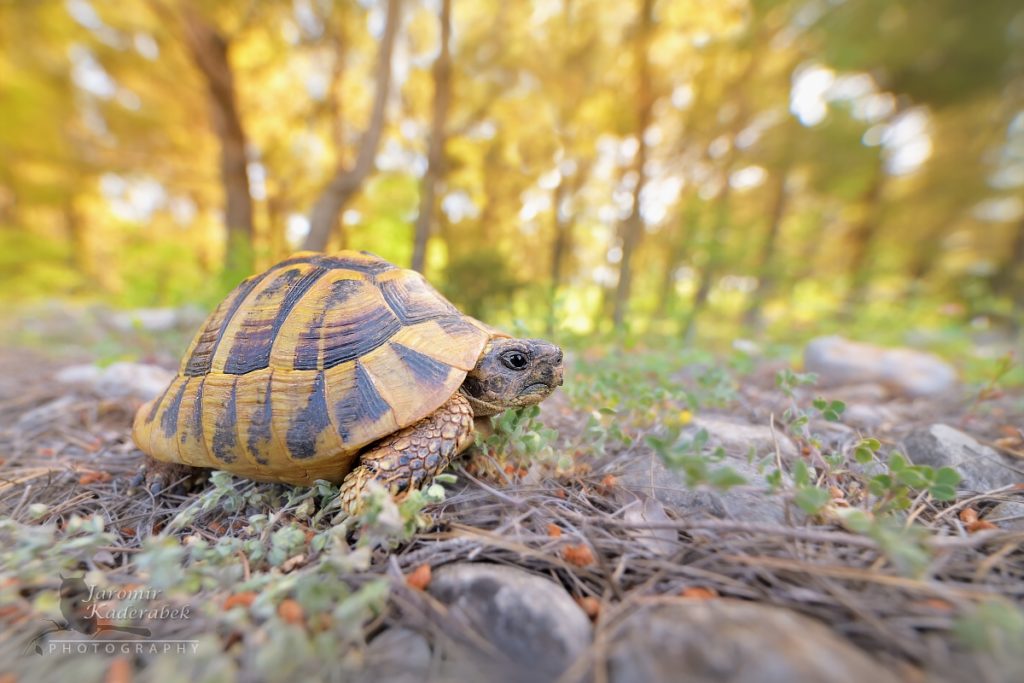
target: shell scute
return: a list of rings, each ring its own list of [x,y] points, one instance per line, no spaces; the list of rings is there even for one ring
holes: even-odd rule
[[[339,481],[354,465],[360,449],[432,413],[457,391],[467,372],[473,368],[488,340],[499,332],[459,312],[418,273],[403,270],[371,254],[347,251],[334,254],[299,253],[240,284],[212,313],[191,342],[174,381],[161,397],[139,409],[132,432],[140,448],[159,460],[223,469],[254,478],[292,483],[311,483],[316,477]]]

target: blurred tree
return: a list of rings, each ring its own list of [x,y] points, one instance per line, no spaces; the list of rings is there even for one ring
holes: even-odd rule
[[[253,270],[253,209],[249,185],[247,150],[247,138],[238,108],[234,72],[229,58],[230,40],[189,0],[180,0],[180,18],[185,42],[193,61],[203,77],[207,89],[211,124],[220,144],[220,174],[225,196],[224,220],[227,230],[227,242],[225,250],[225,268],[228,281],[240,279]],[[174,12],[158,0],[150,0],[161,16],[174,21]]]
[[[635,72],[635,127],[633,133],[635,144],[632,168],[629,174],[632,191],[632,198],[629,212],[619,229],[621,249],[618,278],[614,296],[612,315],[613,326],[617,329],[623,328],[628,307],[633,276],[633,255],[642,237],[644,228],[641,203],[647,182],[648,143],[646,136],[650,124],[655,97],[652,87],[648,52],[650,47],[654,25],[654,0],[640,0],[633,41],[633,61]]]
[[[421,182],[419,208],[414,228],[414,247],[412,261],[412,268],[423,273],[425,267],[427,246],[436,209],[437,188],[443,177],[444,152],[448,112],[452,95],[451,84],[452,77],[450,44],[451,26],[451,0],[442,0],[439,16],[439,44],[438,55],[433,64],[433,104],[431,116],[431,126],[427,143],[427,166]]]
[[[357,156],[351,166],[338,165],[330,179],[319,195],[312,209],[309,219],[309,231],[303,243],[303,250],[324,251],[332,234],[338,224],[342,211],[374,167],[375,159],[385,125],[385,113],[390,91],[392,76],[392,54],[401,18],[400,9],[400,0],[387,0],[387,12],[377,58],[373,104],[366,129],[359,139]]]

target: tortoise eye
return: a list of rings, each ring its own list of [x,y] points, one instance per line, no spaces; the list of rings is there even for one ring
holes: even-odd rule
[[[509,368],[515,370],[521,370],[527,366],[528,360],[525,355],[519,352],[514,351],[504,354],[501,358],[503,363]]]

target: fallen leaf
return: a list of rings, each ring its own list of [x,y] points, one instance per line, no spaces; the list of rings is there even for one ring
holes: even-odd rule
[[[90,471],[82,474],[77,482],[81,485],[87,485],[99,482],[106,482],[111,479],[111,475],[106,472]]]
[[[1006,437],[1016,439],[1018,442],[1023,440],[1020,429],[1014,425],[1005,424],[998,427],[999,431]]]
[[[640,544],[656,555],[669,555],[677,548],[678,533],[672,528],[639,528],[629,530],[630,535]],[[668,523],[672,521],[667,514],[662,503],[653,498],[645,498],[637,504],[630,505],[626,510],[623,516],[623,520],[628,523],[640,527],[651,524]]]
[[[601,486],[606,489],[612,489],[616,487],[617,483],[617,479],[614,475],[608,474],[602,478],[601,482]]]
[[[680,594],[684,599],[707,600],[715,599],[719,597],[718,592],[713,588],[702,587],[692,586],[683,589]]]
[[[136,537],[136,529],[132,527],[128,526],[121,526],[120,530],[122,534],[128,537]]]
[[[563,532],[561,528],[557,525],[553,523],[547,523],[547,533],[549,537],[556,538],[561,537]]]
[[[305,618],[303,609],[298,602],[290,598],[285,598],[278,606],[278,614],[281,619],[286,622],[295,625],[303,625]]]
[[[964,508],[959,514],[959,519],[966,524],[970,524],[977,521],[979,517],[977,511],[971,508]]]
[[[583,596],[573,598],[591,620],[595,620],[599,614],[601,609],[601,605],[599,600],[592,596]]]
[[[970,533],[974,533],[985,530],[998,529],[997,525],[986,520],[979,519],[966,525],[967,531]]]
[[[281,566],[281,571],[284,573],[288,573],[305,564],[306,558],[305,554],[300,553],[287,559]]]
[[[914,603],[920,606],[937,611],[948,612],[953,610],[954,608],[952,604],[945,600],[937,598],[928,598]]]
[[[222,523],[216,520],[214,520],[208,523],[209,529],[214,532],[222,535],[226,533],[227,527]]]
[[[130,660],[125,657],[115,657],[111,662],[104,679],[105,683],[131,683],[133,679],[133,670]]]
[[[569,563],[579,567],[585,567],[594,563],[595,559],[590,547],[585,544],[575,544],[564,547],[562,551],[563,558]]]
[[[420,564],[406,576],[406,584],[411,587],[420,590],[425,590],[430,583],[432,576],[432,570],[430,564]]]
[[[225,601],[223,607],[224,610],[229,610],[235,607],[243,607],[247,608],[251,606],[256,597],[256,593],[250,591],[230,595]]]

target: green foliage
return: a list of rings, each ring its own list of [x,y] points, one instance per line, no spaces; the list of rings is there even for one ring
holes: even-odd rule
[[[797,387],[802,386],[814,385],[817,381],[817,375],[814,373],[798,373],[788,368],[784,368],[776,373],[775,380],[775,386],[781,390],[789,398],[794,398],[794,392]]]
[[[958,619],[954,631],[961,643],[972,649],[1006,657],[1019,656],[1019,645],[1024,639],[1024,613],[1019,606],[1001,599],[991,598],[980,603],[971,611]]]
[[[474,317],[487,318],[489,310],[509,308],[514,294],[525,284],[517,278],[509,261],[501,253],[489,248],[482,248],[454,257],[445,268],[443,292],[466,313]]]
[[[564,470],[571,465],[571,460],[565,454],[557,455],[554,445],[558,435],[557,431],[545,426],[539,421],[540,409],[539,405],[533,405],[506,411],[490,419],[495,432],[482,440],[477,432],[477,443],[485,452],[496,456],[501,460],[510,460],[522,466],[527,466],[533,461],[550,462]]]
[[[867,536],[876,541],[881,549],[899,572],[903,574],[918,577],[924,575],[932,559],[932,554],[927,545],[928,531],[919,525],[905,525],[898,518],[889,516],[877,516],[856,508],[837,509],[836,514],[848,529]]]
[[[675,426],[660,434],[645,436],[645,443],[653,449],[670,468],[680,470],[685,475],[687,486],[692,487],[707,485],[720,490],[724,490],[747,483],[745,478],[729,466],[719,464],[727,457],[722,446],[710,448],[708,431],[700,429],[690,438],[683,437],[681,427]]]

